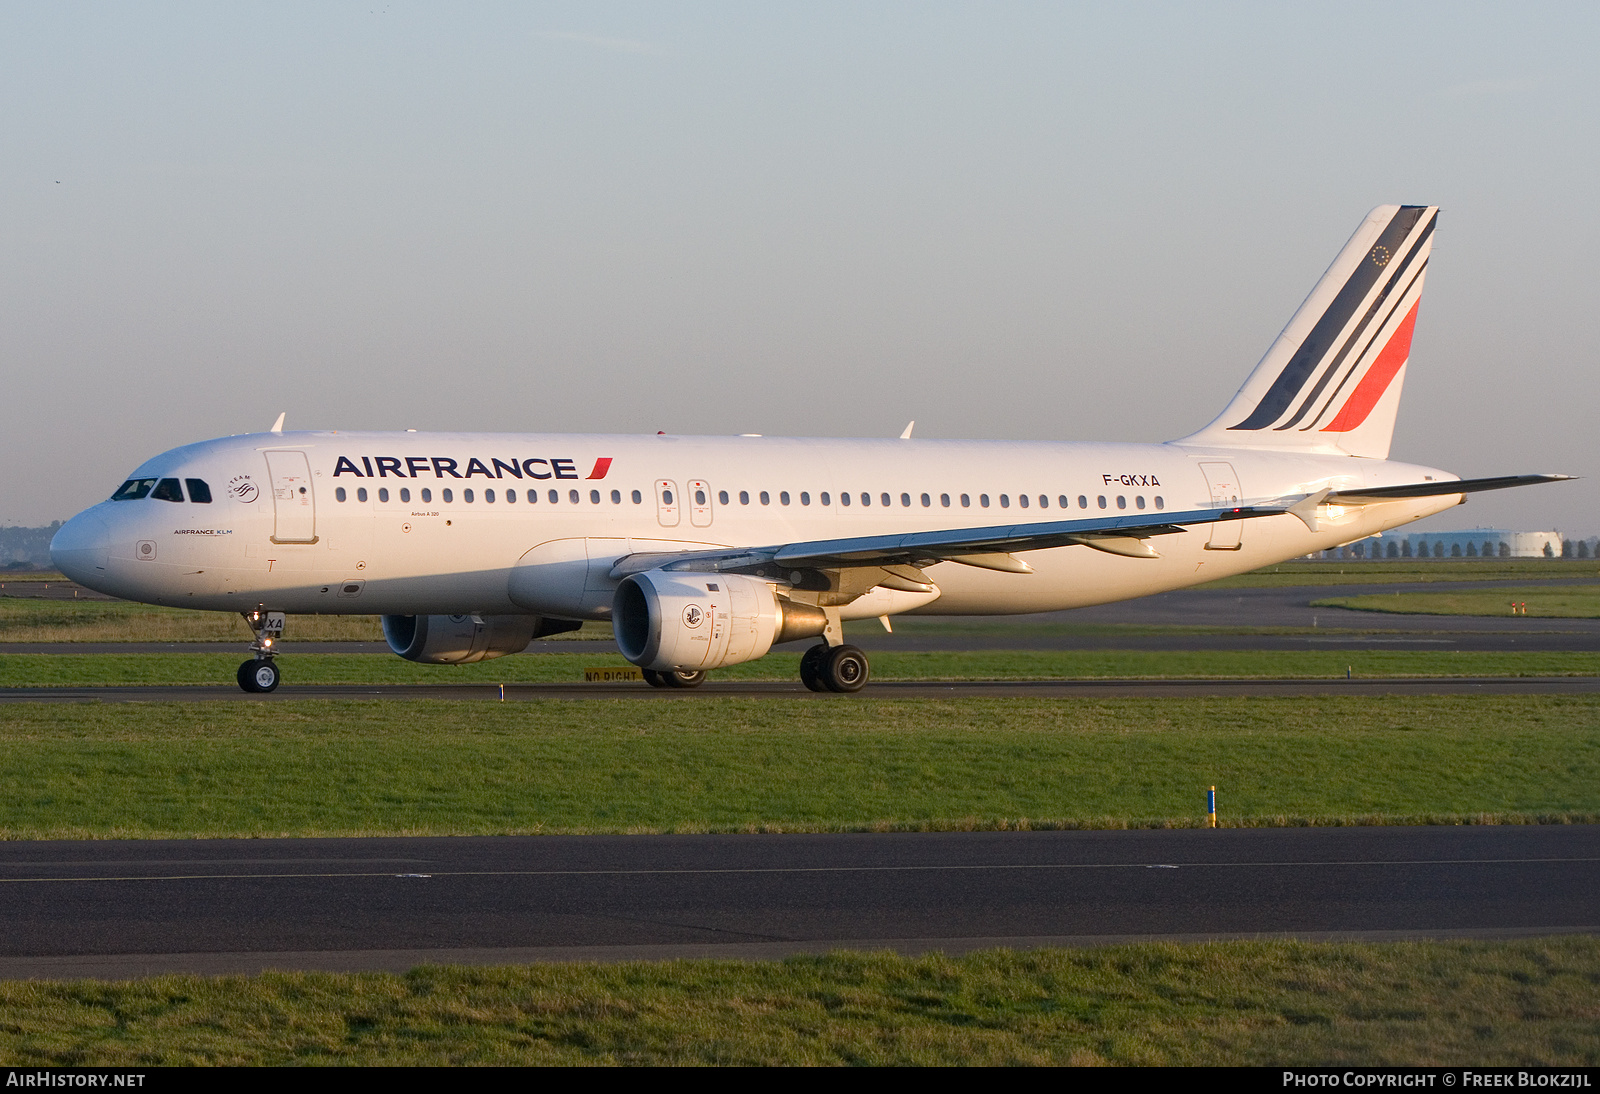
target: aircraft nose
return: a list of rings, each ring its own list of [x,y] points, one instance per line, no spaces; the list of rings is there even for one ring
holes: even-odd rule
[[[68,578],[90,588],[96,588],[106,577],[109,563],[110,529],[106,522],[94,511],[88,511],[71,518],[57,532],[50,545],[50,553],[53,564]]]

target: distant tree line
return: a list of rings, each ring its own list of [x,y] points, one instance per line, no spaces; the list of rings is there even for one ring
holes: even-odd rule
[[[19,571],[50,568],[49,545],[62,522],[57,520],[48,526],[36,527],[0,526],[0,570]]]

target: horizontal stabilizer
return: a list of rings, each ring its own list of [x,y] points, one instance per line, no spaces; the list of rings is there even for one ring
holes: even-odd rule
[[[1452,495],[1508,488],[1543,483],[1573,480],[1575,476],[1556,474],[1536,474],[1461,480],[1438,481],[1387,487],[1365,488],[1330,492],[1323,501],[1328,504],[1357,504],[1368,502]]]

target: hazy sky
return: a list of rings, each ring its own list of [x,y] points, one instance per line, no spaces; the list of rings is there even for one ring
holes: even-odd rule
[[[1470,475],[1552,470],[1591,476],[1586,482],[1482,496],[1427,526],[1503,525],[1600,532],[1600,437],[1594,427],[1600,350],[1600,8],[1592,4],[794,4],[38,3],[0,3],[0,460],[0,521],[40,524],[102,499],[143,458],[186,441],[267,428],[282,409],[291,428],[404,428],[894,436],[913,417],[920,437],[1163,440],[1193,431],[1218,413],[1369,208],[1389,201],[1443,206],[1393,454]]]

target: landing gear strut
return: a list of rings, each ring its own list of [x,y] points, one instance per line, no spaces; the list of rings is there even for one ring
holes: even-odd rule
[[[801,679],[807,688],[815,692],[827,691],[849,693],[861,690],[869,680],[870,668],[866,654],[858,648],[850,645],[829,646],[823,642],[807,650],[800,662]]]
[[[276,644],[284,628],[285,617],[283,613],[258,610],[241,613],[257,638],[251,647],[255,657],[241,664],[236,674],[238,683],[242,690],[252,693],[267,693],[276,689],[282,676],[275,663]]]

